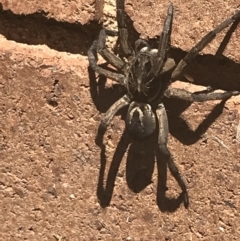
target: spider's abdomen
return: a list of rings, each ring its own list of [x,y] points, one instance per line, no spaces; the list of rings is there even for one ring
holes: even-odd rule
[[[150,105],[145,103],[132,102],[129,106],[129,107],[126,119],[126,126],[132,136],[138,138],[143,138],[147,137],[153,133],[155,131],[156,127],[156,119],[155,114],[154,114]]]

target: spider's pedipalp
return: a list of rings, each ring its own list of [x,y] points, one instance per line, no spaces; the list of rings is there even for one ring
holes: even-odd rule
[[[154,114],[150,105],[145,103],[140,103],[133,101],[129,106],[127,115],[126,120],[126,126],[132,136],[136,138],[145,138],[149,136],[155,131],[156,127],[156,119],[155,114]]]

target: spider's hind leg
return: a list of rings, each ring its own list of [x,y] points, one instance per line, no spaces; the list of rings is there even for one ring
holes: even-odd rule
[[[159,104],[156,113],[158,119],[159,125],[159,133],[158,140],[159,148],[161,152],[164,156],[166,158],[169,169],[171,173],[174,177],[178,183],[182,190],[182,192],[184,200],[184,204],[185,208],[188,208],[189,204],[189,200],[186,185],[182,178],[180,173],[177,167],[169,150],[168,149],[167,144],[168,134],[169,132],[167,114],[165,108],[163,104]]]

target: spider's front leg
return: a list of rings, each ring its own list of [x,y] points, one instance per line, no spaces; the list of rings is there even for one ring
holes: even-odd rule
[[[166,58],[166,56],[170,48],[171,42],[170,44],[171,40],[172,25],[173,19],[173,6],[171,3],[168,9],[167,15],[164,25],[163,30],[160,36],[158,50],[158,56],[160,56],[164,61]]]
[[[119,39],[121,48],[124,54],[127,56],[131,55],[133,52],[132,48],[129,42],[129,35],[127,27],[126,20],[125,4],[125,0],[117,0],[117,18],[119,35]]]
[[[240,10],[237,10],[235,14],[231,17],[227,19],[221,23],[214,29],[205,35],[189,52],[178,64],[174,71],[173,72],[171,78],[172,81],[176,80],[183,70],[185,66],[195,58],[202,49],[216,37],[216,35],[235,21],[240,18]]]
[[[124,83],[124,79],[125,79],[124,75],[111,71],[105,69],[101,67],[97,64],[97,59],[98,61],[97,55],[98,53],[102,55],[107,61],[115,67],[119,69],[121,69],[126,65],[123,61],[108,50],[105,45],[106,39],[106,32],[103,28],[100,32],[98,39],[94,41],[88,52],[88,57],[89,63],[92,69],[96,72],[106,77],[114,80],[123,85]]]
[[[175,63],[173,59],[167,58],[171,43],[171,36],[173,17],[173,6],[171,3],[168,9],[167,16],[164,23],[163,30],[160,36],[159,41],[158,49],[157,53],[154,57],[153,64],[153,68],[152,70],[155,76],[159,75],[159,73],[162,73],[167,72],[175,67]]]
[[[168,166],[171,173],[174,177],[178,183],[182,190],[184,199],[184,204],[185,208],[188,208],[189,204],[189,200],[186,185],[182,178],[180,173],[177,167],[169,150],[168,151],[167,143],[169,130],[168,125],[168,120],[166,111],[164,106],[162,103],[158,105],[156,112],[159,124],[159,131],[158,142],[161,153],[163,154],[167,161]]]
[[[99,39],[98,46],[98,53],[112,65],[118,69],[122,69],[125,65],[125,62],[121,59],[115,55],[110,51],[106,48],[106,30],[104,29],[102,29],[99,34],[99,36],[98,41]]]

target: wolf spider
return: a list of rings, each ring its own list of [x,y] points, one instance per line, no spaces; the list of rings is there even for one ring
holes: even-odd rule
[[[216,93],[210,88],[205,91],[192,93],[185,90],[170,87],[169,84],[177,79],[186,65],[194,59],[198,54],[218,33],[231,24],[240,17],[240,9],[231,17],[221,23],[211,31],[204,36],[176,66],[174,59],[168,58],[168,53],[170,49],[170,41],[173,18],[173,5],[171,4],[168,8],[167,16],[164,23],[163,30],[159,38],[158,49],[152,48],[148,42],[142,39],[136,40],[134,49],[130,44],[126,21],[126,14],[124,8],[124,1],[119,1],[117,8],[118,36],[119,37],[120,47],[124,57],[118,57],[106,48],[105,43],[107,34],[105,29],[101,29],[98,39],[94,41],[88,52],[88,57],[91,68],[96,72],[108,78],[115,80],[118,84],[123,85],[126,89],[126,94],[114,103],[105,114],[101,121],[100,128],[105,131],[118,111],[125,106],[129,105],[125,122],[130,134],[134,137],[139,139],[149,137],[157,128],[159,132],[158,137],[158,143],[160,151],[166,158],[169,169],[172,174],[178,182],[182,190],[184,205],[187,208],[189,204],[189,200],[186,186],[167,146],[167,141],[169,132],[167,114],[162,100],[164,96],[168,98],[176,98],[192,102],[196,101],[201,102],[211,100],[223,100],[239,94],[240,92],[236,91],[227,91],[220,93]],[[98,53],[109,63],[117,69],[117,71],[103,68],[97,64],[97,55]]]

